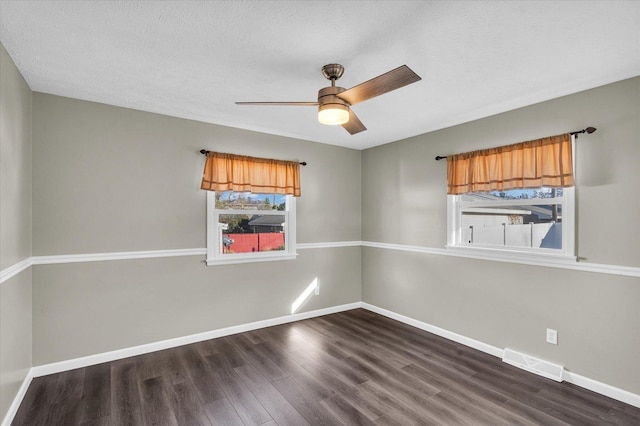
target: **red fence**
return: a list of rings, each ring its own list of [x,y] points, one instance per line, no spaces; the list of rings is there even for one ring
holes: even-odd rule
[[[254,234],[224,234],[225,236],[234,240],[234,242],[229,246],[224,248],[224,253],[240,253],[277,250],[278,249],[283,250],[285,242],[284,239],[284,233],[256,233]]]

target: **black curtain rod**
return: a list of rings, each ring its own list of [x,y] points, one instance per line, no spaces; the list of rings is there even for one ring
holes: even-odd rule
[[[200,154],[207,155],[210,151],[203,149],[198,152],[202,153]],[[307,162],[303,162],[305,161],[299,163],[300,165],[305,166],[307,165]]]
[[[570,132],[571,135],[575,135],[577,140],[579,134],[587,133],[588,134],[594,133],[597,129],[593,127],[587,127],[587,128],[577,131]],[[439,161],[448,157],[446,156],[436,156],[434,160]]]

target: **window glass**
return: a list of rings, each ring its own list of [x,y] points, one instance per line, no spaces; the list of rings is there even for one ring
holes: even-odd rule
[[[244,253],[279,250],[284,250],[285,246],[285,215],[264,215],[256,214],[250,215],[220,214],[218,222],[227,226],[222,228],[224,253]]]
[[[544,187],[535,189],[495,191],[483,193],[471,193],[449,196],[449,233],[448,246],[484,248],[519,251],[524,251],[573,256],[573,207],[574,188],[553,188]]]
[[[215,192],[215,204],[216,209],[224,209],[228,210],[232,209],[251,210],[277,210],[284,211],[286,207],[286,196],[281,194],[255,194],[247,192],[241,192],[225,191],[225,192]]]
[[[534,190],[511,190],[487,193],[477,193],[461,195],[461,245],[478,245],[558,249],[562,249],[562,189],[541,188]],[[517,204],[508,202],[512,200],[525,201]]]
[[[563,196],[563,188],[557,188],[541,187],[543,188],[531,189],[516,189],[501,191],[482,192],[465,194],[461,196],[464,201],[470,201],[488,199],[488,200],[505,199],[529,199],[538,198],[542,199],[559,198]]]
[[[294,254],[295,250],[294,236],[295,232],[295,213],[293,197],[280,194],[256,194],[245,192],[236,192],[229,191],[212,193],[214,200],[209,194],[208,217],[209,223],[208,252],[208,263],[226,263],[230,261],[251,261],[252,258],[261,259]]]

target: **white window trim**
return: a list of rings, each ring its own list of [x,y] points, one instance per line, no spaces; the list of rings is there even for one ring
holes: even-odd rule
[[[246,211],[242,211],[228,210],[224,211],[215,209],[215,191],[207,191],[207,254],[206,263],[208,266],[272,261],[291,260],[297,258],[296,247],[296,201],[294,196],[286,195],[286,209],[288,217],[285,234],[285,249],[280,251],[228,254],[219,254],[218,247],[219,242],[217,236],[218,232],[217,227],[218,221],[218,217],[221,212],[225,214],[246,214]]]
[[[517,247],[507,248],[495,246],[461,246],[461,213],[462,207],[459,202],[461,195],[447,195],[447,240],[446,249],[454,253],[490,260],[517,261],[527,261],[538,260],[553,263],[577,263],[575,248],[576,212],[575,207],[575,186],[563,188],[562,206],[563,212],[562,240],[563,246],[562,250],[545,249],[530,249]],[[505,200],[503,204],[516,205],[522,205],[531,204],[530,201],[516,200]],[[572,135],[572,140],[574,159],[573,163],[575,176],[575,137]],[[479,202],[473,206],[482,207],[484,203]],[[488,204],[494,205],[502,203],[502,200]]]

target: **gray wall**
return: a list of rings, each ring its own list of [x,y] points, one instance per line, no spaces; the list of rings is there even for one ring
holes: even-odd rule
[[[0,229],[2,237],[0,241],[0,269],[5,269],[31,256],[31,150],[32,92],[2,45],[0,44],[0,116],[1,169],[0,192],[2,202],[0,206]]]
[[[308,161],[308,165],[301,168],[302,196],[297,200],[298,243],[360,240],[360,151],[264,134],[55,96],[35,93],[33,136],[34,217],[33,221],[34,255],[45,255],[205,247],[205,192],[199,189],[205,157],[198,152],[201,148],[253,156]],[[340,206],[341,214],[334,214],[336,206]]]
[[[317,278],[320,285],[320,294],[312,297],[298,312],[320,309],[361,300],[360,247],[300,250],[297,260],[246,264],[239,266],[205,266],[197,256],[35,266],[34,271],[34,364],[39,365],[158,341],[291,314],[292,302]]]
[[[205,158],[198,152],[201,148],[254,156],[308,161],[301,170],[302,196],[297,201],[297,234],[299,243],[360,241],[360,151],[336,147],[43,94],[34,93],[33,157],[34,255],[78,254],[148,250],[202,248],[206,246],[206,193],[199,188]],[[203,264],[203,256],[40,266],[34,266],[33,363],[47,363],[290,314],[292,302],[316,276],[321,283],[321,293],[304,307],[304,311],[361,301],[361,274],[360,247],[299,250],[298,260],[208,267]]]
[[[587,262],[639,267],[640,263],[640,246],[637,239],[640,233],[638,184],[640,180],[640,78],[635,78],[364,151],[362,157],[362,236],[365,241],[443,248],[446,243],[446,163],[433,161],[434,157],[507,144],[594,126],[599,130],[592,135],[579,137],[576,150],[577,186],[577,255]],[[363,301],[385,308],[501,348],[507,347],[562,364],[570,371],[640,394],[640,309],[640,280],[636,278],[370,248],[363,251]],[[558,329],[559,346],[545,344],[546,327]]]
[[[0,269],[5,269],[31,256],[31,139],[32,93],[2,45],[0,46]],[[32,341],[31,323],[32,311],[32,284],[31,271],[26,271],[0,284],[0,418],[4,417],[31,365]]]

